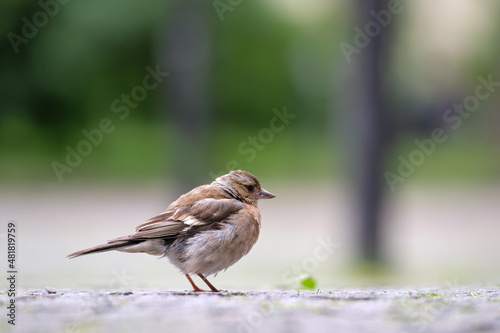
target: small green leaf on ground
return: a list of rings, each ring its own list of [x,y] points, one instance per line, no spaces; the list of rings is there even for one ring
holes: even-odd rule
[[[300,289],[306,289],[310,290],[315,289],[316,285],[317,284],[315,279],[312,277],[308,275],[306,275],[300,279]]]

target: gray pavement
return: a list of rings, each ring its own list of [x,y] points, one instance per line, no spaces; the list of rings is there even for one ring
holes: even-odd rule
[[[176,196],[159,185],[114,184],[66,184],[59,185],[0,188],[0,240],[3,281],[0,285],[0,332],[56,332],[72,333],[101,332],[316,332],[500,332],[500,267],[498,263],[500,225],[498,221],[500,191],[496,186],[452,188],[430,187],[406,187],[390,200],[384,234],[384,250],[390,270],[388,279],[381,279],[372,272],[350,273],[349,268],[355,256],[357,246],[354,235],[355,223],[349,212],[350,202],[345,188],[305,184],[291,188],[286,184],[265,185],[279,197],[261,205],[263,225],[260,239],[249,254],[226,272],[210,280],[217,287],[232,290],[243,289],[247,291],[200,295],[164,291],[185,288],[190,284],[168,261],[140,254],[107,253],[70,260],[64,257],[70,253],[130,233],[139,224],[165,208]],[[17,228],[16,256],[17,282],[16,327],[7,324],[6,266],[7,259],[6,230],[8,221],[15,221]],[[320,292],[290,290],[297,286],[297,278],[305,273],[315,278]],[[383,284],[387,287],[354,287]],[[442,286],[435,289],[422,289],[422,286]]]
[[[291,290],[281,291],[235,291],[216,293],[190,293],[182,291],[100,290],[21,290],[17,298],[16,326],[8,325],[4,313],[0,323],[0,332],[61,332],[70,333],[103,332],[271,332],[430,332],[500,332],[500,288],[471,288],[414,290],[410,289],[384,289],[380,288],[304,291]],[[1,293],[0,304],[5,313],[9,298],[5,293]]]

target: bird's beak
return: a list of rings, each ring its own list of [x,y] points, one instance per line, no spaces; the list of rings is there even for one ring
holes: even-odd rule
[[[261,189],[257,194],[257,199],[271,199],[275,197],[275,195],[269,192],[264,189]]]

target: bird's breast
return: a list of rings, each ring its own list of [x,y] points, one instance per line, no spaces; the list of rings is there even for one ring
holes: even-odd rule
[[[226,269],[238,261],[249,252],[258,239],[260,230],[260,214],[249,211],[247,211],[242,214],[238,214],[233,218],[222,224],[220,229],[204,231],[197,234],[175,245],[173,249],[167,250],[166,256],[185,274],[201,273],[205,275],[210,275]]]

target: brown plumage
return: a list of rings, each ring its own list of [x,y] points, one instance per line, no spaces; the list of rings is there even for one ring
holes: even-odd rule
[[[204,277],[226,269],[247,254],[258,239],[260,228],[260,212],[257,206],[258,199],[269,199],[275,196],[262,188],[256,177],[246,171],[236,170],[215,179],[211,184],[200,186],[181,196],[168,207],[166,211],[138,226],[133,234],[108,241],[104,244],[70,254],[69,259],[83,255],[114,250],[133,253],[143,252],[148,254],[166,257],[185,274],[195,291],[203,291],[194,284],[189,274],[197,274],[210,288],[214,292],[219,291]]]

